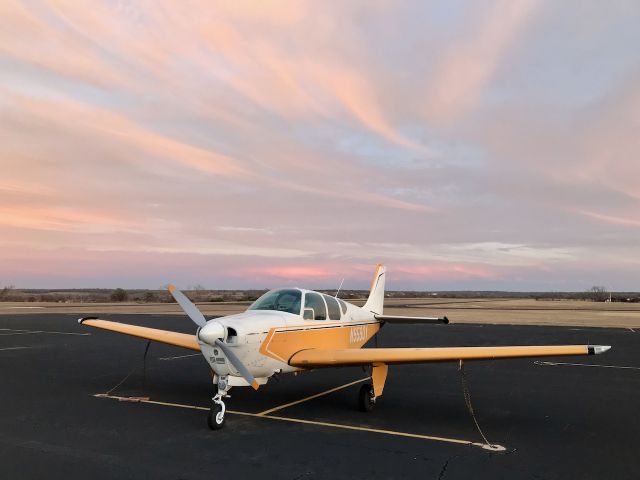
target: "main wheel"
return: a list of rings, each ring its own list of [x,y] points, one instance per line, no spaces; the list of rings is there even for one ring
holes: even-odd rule
[[[358,399],[358,407],[360,411],[364,412],[368,412],[372,411],[375,405],[375,398],[373,386],[370,384],[363,384],[360,389]]]
[[[213,403],[209,411],[207,418],[207,422],[210,429],[215,430],[220,429],[224,426],[225,422],[225,415],[222,410],[222,406],[217,403]]]

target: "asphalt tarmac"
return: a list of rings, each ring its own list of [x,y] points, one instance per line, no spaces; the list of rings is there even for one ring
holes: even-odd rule
[[[355,405],[360,382],[367,374],[360,368],[329,369],[282,377],[256,391],[246,388],[234,388],[226,407],[231,410],[224,430],[213,432],[206,427],[206,409],[213,389],[205,362],[191,351],[152,343],[144,375],[142,360],[146,341],[77,325],[75,315],[36,315],[0,316],[0,477],[4,479],[53,478],[137,478],[171,479],[222,478],[333,479],[376,478],[527,478],[536,479],[593,478],[638,479],[640,428],[640,332],[624,329],[473,325],[385,326],[380,335],[379,346],[425,346],[551,344],[587,343],[613,345],[612,350],[599,356],[469,362],[464,365],[472,402],[480,426],[491,443],[506,447],[500,454],[482,448],[483,442],[466,405],[457,363],[391,366],[384,393],[372,413],[360,413]],[[108,319],[191,333],[195,330],[185,316],[131,315],[104,315]],[[149,397],[149,402],[119,401],[118,397]],[[312,396],[316,397],[287,407],[282,406]],[[95,397],[111,390],[110,397]]]

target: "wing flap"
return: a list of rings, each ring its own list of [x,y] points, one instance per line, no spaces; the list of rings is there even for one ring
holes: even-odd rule
[[[482,347],[446,347],[424,348],[377,348],[355,349],[309,349],[296,352],[289,360],[290,365],[298,367],[308,367],[364,365],[379,363],[396,364],[421,363],[466,360],[500,359],[530,357],[581,355],[600,353],[609,349],[603,346],[577,345],[557,345],[555,346],[504,346]]]
[[[197,351],[201,351],[198,343],[195,335],[145,327],[98,319],[99,318],[81,318],[79,321],[80,324],[133,336]]]

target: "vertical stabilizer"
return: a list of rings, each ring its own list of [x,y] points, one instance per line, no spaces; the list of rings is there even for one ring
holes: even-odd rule
[[[368,311],[381,315],[383,313],[385,285],[386,267],[378,263],[374,276],[369,296],[363,308]]]

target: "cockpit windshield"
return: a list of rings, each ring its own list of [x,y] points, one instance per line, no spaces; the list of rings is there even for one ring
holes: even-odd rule
[[[281,289],[267,292],[255,301],[247,310],[271,310],[291,313],[298,315],[300,314],[301,304],[301,291],[296,289]]]

